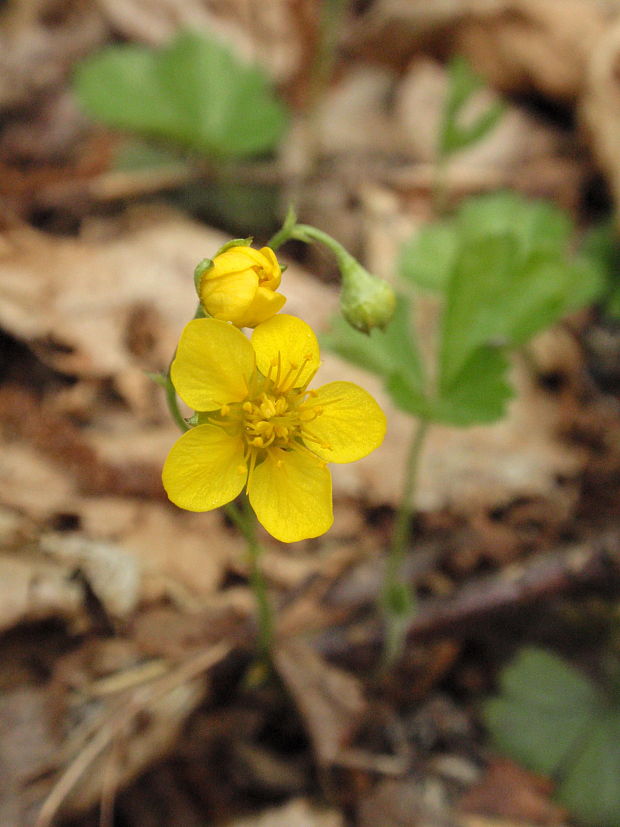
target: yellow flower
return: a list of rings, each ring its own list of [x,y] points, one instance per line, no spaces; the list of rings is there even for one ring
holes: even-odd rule
[[[201,304],[209,315],[217,319],[231,322],[238,327],[254,327],[272,316],[282,308],[286,300],[283,295],[275,292],[280,285],[281,277],[281,269],[273,250],[267,246],[257,250],[251,247],[239,245],[231,247],[214,257],[212,266],[205,269],[198,285],[198,291]]]
[[[170,451],[163,469],[163,485],[171,501],[189,511],[208,511],[232,501],[245,488],[258,519],[268,532],[281,541],[293,542],[325,533],[333,523],[331,477],[326,462],[345,463],[361,459],[381,444],[385,433],[385,416],[375,400],[364,390],[351,382],[335,381],[313,390],[306,390],[320,363],[318,342],[310,326],[296,317],[280,314],[257,326],[250,340],[230,324],[214,319],[193,319],[184,329],[171,370],[172,381],[181,398],[198,413],[198,424],[179,438]]]

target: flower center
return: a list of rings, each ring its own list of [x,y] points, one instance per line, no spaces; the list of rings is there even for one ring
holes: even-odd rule
[[[249,486],[255,467],[263,462],[267,455],[275,452],[274,460],[279,468],[283,464],[282,452],[293,449],[312,453],[313,444],[326,448],[331,447],[312,431],[312,423],[325,412],[323,406],[317,403],[317,392],[304,387],[283,389],[281,383],[292,373],[293,382],[299,373],[298,367],[292,364],[289,371],[283,379],[278,368],[279,385],[269,377],[260,377],[245,401],[225,405],[209,415],[207,421],[222,427],[232,435],[240,435],[244,443],[244,464],[239,466],[239,473],[247,473],[247,485]]]
[[[260,449],[273,446],[285,448],[289,447],[291,441],[300,435],[301,426],[300,413],[296,404],[301,394],[291,392],[281,395],[263,392],[254,400],[248,400],[242,404],[243,418],[243,434],[248,447]]]

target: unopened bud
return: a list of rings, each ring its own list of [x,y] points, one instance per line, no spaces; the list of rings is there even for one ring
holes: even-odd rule
[[[394,314],[396,302],[394,291],[387,282],[371,274],[352,257],[347,254],[346,258],[339,255],[339,263],[343,284],[340,298],[341,312],[349,324],[356,329],[367,334],[375,327],[382,329],[388,324]]]

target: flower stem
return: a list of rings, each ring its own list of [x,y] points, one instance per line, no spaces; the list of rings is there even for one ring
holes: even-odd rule
[[[414,432],[408,453],[402,496],[394,527],[392,539],[387,559],[382,591],[380,599],[385,621],[385,638],[383,656],[383,666],[388,667],[401,655],[404,645],[408,623],[415,612],[415,596],[401,578],[401,569],[405,558],[411,523],[415,510],[415,497],[422,450],[429,426],[429,420],[419,419]]]
[[[178,401],[175,388],[168,372],[164,378],[164,385],[167,405],[172,418],[181,431],[185,432],[190,429],[190,427],[182,416],[178,405]]]
[[[354,257],[337,241],[327,233],[311,225],[297,223],[294,212],[290,209],[282,227],[268,242],[268,246],[275,250],[291,239],[307,243],[318,242],[324,245],[333,253],[337,260],[341,271],[346,270],[346,263],[355,262]]]
[[[290,205],[282,226],[270,239],[266,245],[275,251],[276,250],[293,237],[293,233],[297,225],[297,219],[295,209]]]
[[[291,238],[307,242],[318,241],[331,250],[340,263],[343,258],[350,259],[354,258],[343,246],[327,233],[311,225],[303,224],[296,224],[291,231]]]
[[[251,585],[257,605],[258,635],[258,640],[257,644],[260,657],[269,660],[273,641],[273,616],[265,580],[260,563],[260,557],[263,549],[257,539],[255,518],[247,497],[243,493],[240,508],[234,503],[230,503],[224,507],[226,513],[243,535],[246,540],[248,549],[249,575]]]
[[[321,242],[330,249],[337,255],[345,254],[349,255],[341,244],[326,233],[311,225],[301,224],[297,223],[296,216],[294,210],[290,208],[285,218],[283,225],[272,237],[266,244],[274,250],[276,250],[288,241],[293,239],[309,243],[316,241]]]

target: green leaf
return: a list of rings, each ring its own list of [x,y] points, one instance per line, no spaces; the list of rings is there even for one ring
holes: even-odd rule
[[[516,243],[512,236],[498,236],[485,236],[461,246],[449,280],[446,286],[440,350],[440,382],[443,387],[450,386],[471,355],[483,345],[493,344],[508,345],[506,334],[510,323],[502,307],[506,307],[507,297],[513,280]]]
[[[565,261],[571,230],[571,225],[568,216],[553,205],[545,202],[528,200],[512,192],[503,191],[467,199],[462,204],[454,217],[425,227],[402,247],[399,270],[401,275],[421,287],[440,290],[445,287],[460,247],[489,236],[511,236],[515,243],[515,254],[519,263],[524,263],[533,255],[549,255]]]
[[[578,257],[567,270],[566,277],[566,298],[563,313],[573,311],[599,299],[605,292],[606,287],[604,274],[597,264],[582,257]]]
[[[553,775],[558,781],[557,798],[582,821],[595,827],[619,827],[620,817],[620,708],[612,705],[600,690],[587,678],[558,656],[540,649],[526,648],[504,670],[501,677],[499,696],[486,702],[483,709],[483,716],[494,741],[500,749],[532,770]]]
[[[498,747],[533,770],[548,774],[556,772],[566,761],[571,751],[578,745],[592,723],[601,702],[595,687],[588,680],[558,657],[543,650],[528,648],[522,650],[514,661],[502,673],[500,696],[487,702],[484,707],[484,719]]]
[[[500,102],[492,104],[477,117],[468,123],[464,122],[465,109],[474,94],[483,86],[483,82],[474,72],[467,61],[461,57],[457,57],[449,64],[449,87],[445,105],[439,144],[440,157],[445,158],[477,142],[493,129],[504,112],[504,105]]]
[[[571,223],[568,216],[554,205],[544,201],[526,199],[512,191],[501,191],[466,200],[459,211],[458,216],[459,227],[468,235],[497,234],[510,233],[518,238],[520,251],[525,259],[532,251],[544,250],[564,254],[571,234]]]
[[[505,415],[507,402],[513,397],[514,392],[507,379],[509,362],[505,354],[500,350],[487,346],[479,349],[473,353],[449,383],[444,380],[441,384],[438,398],[434,403],[428,417],[432,421],[464,427],[475,424],[488,424],[496,421]]]
[[[527,234],[507,233],[462,237],[445,291],[445,302],[440,359],[442,381],[449,383],[474,351],[486,344],[509,347],[522,345],[538,332],[554,323],[569,311],[585,304],[601,291],[600,271],[583,261],[570,262],[565,255],[558,255],[552,248],[558,243],[559,225],[555,223],[556,239],[535,245],[532,240],[533,230]]]
[[[620,708],[602,714],[591,726],[580,750],[568,766],[558,790],[557,797],[567,808],[582,820],[598,827],[618,827],[620,823]]]
[[[286,122],[285,108],[275,97],[263,72],[256,67],[243,64],[222,44],[191,32],[180,33],[166,48],[156,51],[134,45],[113,46],[84,61],[75,72],[75,87],[79,100],[87,112],[111,126],[147,136],[173,141],[193,150],[216,157],[245,157],[272,150],[282,135]]]
[[[620,320],[620,283],[613,286],[609,292],[605,304],[605,312],[608,317],[613,320]]]
[[[434,421],[434,413],[432,404],[411,378],[406,371],[396,370],[385,378],[385,386],[395,406],[404,412],[413,416]]]
[[[118,171],[127,171],[150,170],[175,167],[181,169],[185,163],[178,153],[173,152],[166,148],[149,143],[139,139],[127,139],[120,145],[115,153],[113,161],[113,170]]]
[[[454,221],[445,221],[431,224],[423,228],[410,240],[403,245],[399,258],[398,269],[401,276],[417,286],[430,290],[439,291],[443,289],[449,278],[457,255],[459,243],[459,235]]]

